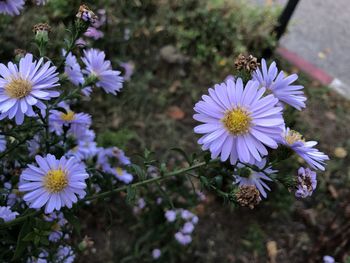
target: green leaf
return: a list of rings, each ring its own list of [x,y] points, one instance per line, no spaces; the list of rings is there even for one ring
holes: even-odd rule
[[[12,260],[13,261],[17,260],[20,258],[24,251],[27,247],[27,242],[23,240],[26,235],[32,231],[32,227],[31,223],[32,223],[30,219],[27,219],[23,225],[22,226],[18,236],[16,247]]]
[[[185,159],[188,163],[189,165],[193,165],[191,164],[193,163],[191,159],[184,150],[183,150],[179,148],[174,148],[170,149],[170,150],[180,153]]]
[[[81,231],[81,227],[80,222],[77,216],[73,215],[73,213],[69,212],[64,213],[65,217],[69,223],[73,226],[75,232],[80,236]]]

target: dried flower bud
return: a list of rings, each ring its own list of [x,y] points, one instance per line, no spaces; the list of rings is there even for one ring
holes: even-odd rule
[[[25,51],[27,50],[20,49],[16,49],[15,48],[14,53],[16,60],[19,60],[25,56],[27,52]]]
[[[43,31],[48,33],[51,32],[51,27],[46,23],[41,23],[34,25],[33,30],[33,31],[36,35],[38,32],[42,32]]]
[[[79,8],[79,10],[76,16],[78,18],[86,22],[93,24],[98,20],[98,18],[95,14],[88,6],[83,4]]]
[[[242,206],[247,206],[251,209],[252,209],[257,205],[258,205],[261,200],[260,193],[256,187],[251,185],[252,186],[246,185],[248,186],[241,186],[239,190],[236,194],[236,199],[238,203]]]
[[[256,70],[260,65],[260,63],[258,63],[257,58],[252,56],[253,55],[249,55],[249,58],[248,56],[247,61],[245,67],[247,71],[251,72]]]
[[[260,65],[261,64],[257,62],[257,58],[251,55],[250,55],[247,57],[242,54],[240,54],[237,58],[234,63],[237,70],[241,70],[244,69],[250,73],[253,71],[255,71]]]
[[[235,68],[238,70],[240,70],[244,68],[246,63],[246,59],[244,55],[242,54],[240,54],[236,59],[234,63],[235,64]]]
[[[34,25],[33,30],[33,31],[35,34],[35,40],[38,42],[42,42],[47,43],[49,39],[48,35],[51,31],[51,27],[46,23],[41,23]]]

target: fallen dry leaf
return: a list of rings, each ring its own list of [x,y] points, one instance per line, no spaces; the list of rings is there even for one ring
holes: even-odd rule
[[[180,120],[184,118],[185,116],[185,114],[183,110],[182,110],[177,106],[172,106],[168,108],[167,115],[171,118],[175,120]]]
[[[330,120],[334,120],[332,121],[336,120],[336,116],[333,112],[329,111],[328,110],[325,114],[325,116]]]
[[[328,188],[329,191],[331,195],[334,199],[337,199],[339,196],[338,191],[336,189],[333,185],[329,185]]]
[[[347,152],[345,148],[341,147],[336,147],[334,150],[334,154],[337,158],[341,158],[342,159],[346,157],[347,156]]]
[[[278,253],[277,244],[275,241],[268,241],[266,245],[268,255],[269,259],[269,262],[272,263],[276,263],[276,258]]]
[[[181,83],[179,80],[177,80],[173,82],[169,88],[169,92],[171,93],[175,93],[178,89],[180,87]]]

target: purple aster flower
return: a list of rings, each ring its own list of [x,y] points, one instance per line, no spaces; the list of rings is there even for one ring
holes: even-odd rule
[[[165,212],[165,216],[168,222],[174,222],[176,219],[176,211],[172,210],[169,210]]]
[[[268,69],[267,68],[266,60],[262,59],[262,69],[257,69],[253,74],[253,79],[259,82],[260,86],[264,87],[270,91],[282,102],[290,105],[295,108],[299,110],[306,107],[305,102],[307,100],[302,90],[304,87],[300,85],[292,85],[293,82],[297,80],[298,76],[295,74],[286,77],[283,71],[278,72],[275,61],[272,63]]]
[[[44,219],[49,222],[54,222],[54,223],[51,228],[52,228],[52,231],[49,236],[49,241],[53,242],[57,242],[61,239],[63,238],[63,232],[61,231],[62,227],[66,225],[67,224],[67,220],[64,217],[63,213],[61,212],[54,212],[50,214],[45,216],[44,215]]]
[[[283,133],[283,137],[281,143],[289,147],[308,163],[313,169],[318,169],[324,171],[325,169],[325,161],[330,159],[327,155],[313,147],[317,145],[317,141],[305,141],[300,133],[297,132],[288,128],[287,127]]]
[[[86,97],[90,97],[92,92],[92,87],[90,86],[86,86],[88,87],[85,87],[81,90],[82,94]]]
[[[63,246],[61,245],[58,249],[56,256],[57,262],[72,263],[73,263],[75,259],[75,255],[74,252],[70,246]]]
[[[189,220],[193,218],[193,217],[196,215],[191,212],[187,210],[181,210],[181,218],[185,220]]]
[[[93,26],[96,28],[98,28],[102,26],[106,23],[107,20],[106,11],[105,9],[100,9],[97,11],[98,17],[97,21],[94,22]]]
[[[24,115],[32,117],[36,115],[33,110],[33,106],[35,106],[42,110],[46,109],[46,105],[40,100],[50,100],[51,98],[59,96],[59,92],[52,90],[53,87],[59,86],[56,67],[52,66],[50,61],[43,64],[43,57],[38,61],[33,61],[33,54],[28,54],[20,60],[19,67],[11,62],[9,62],[7,68],[4,64],[0,64],[0,119],[8,118],[11,119],[15,118],[17,124],[22,124],[24,120]]]
[[[139,198],[137,202],[137,206],[134,207],[133,212],[136,214],[140,212],[146,207],[146,203],[144,199],[143,198]]]
[[[124,68],[124,76],[123,76],[125,81],[129,81],[134,72],[135,64],[132,62],[123,62],[119,64],[120,66]]]
[[[109,172],[114,169],[112,168],[126,165],[130,165],[131,163],[129,158],[125,156],[125,154],[123,151],[116,147],[111,147],[109,148],[101,148],[98,155],[97,164],[103,168],[101,169],[105,171],[105,172]]]
[[[328,255],[327,255],[323,257],[323,263],[335,263],[335,259],[332,257]]]
[[[109,172],[111,173],[120,181],[124,182],[125,184],[129,184],[133,179],[133,175],[129,173],[125,170],[124,170],[120,167],[118,167],[113,169]]]
[[[190,235],[184,234],[181,232],[177,232],[175,235],[175,239],[182,245],[187,245],[192,242],[192,237]]]
[[[4,152],[6,149],[7,142],[5,137],[4,135],[0,135],[0,152]]]
[[[103,88],[106,93],[112,93],[114,96],[122,87],[123,78],[120,75],[119,71],[112,70],[111,63],[109,60],[105,60],[105,53],[96,49],[91,49],[87,50],[84,50],[84,56],[82,59],[83,63],[86,65],[86,69],[82,72],[92,78],[97,78],[96,86]]]
[[[152,254],[152,258],[154,259],[158,259],[161,255],[161,250],[157,248],[155,249],[153,249]]]
[[[268,181],[272,181],[273,180],[266,175],[267,174],[272,174],[277,172],[276,170],[272,170],[271,167],[266,167],[266,159],[263,159],[263,160],[254,164],[256,166],[261,170],[258,172],[246,167],[242,164],[239,163],[234,171],[235,183],[239,185],[240,187],[243,186],[252,185],[256,187],[259,191],[261,195],[265,198],[267,197],[267,193],[266,193],[265,189],[270,190],[269,186],[264,182],[264,180]]]
[[[29,140],[27,143],[29,154],[30,156],[34,156],[38,154],[40,149],[40,138],[38,134],[34,136],[33,139]]]
[[[98,150],[96,142],[94,141],[95,137],[95,133],[91,130],[86,130],[85,135],[80,137],[76,146],[67,153],[67,156],[73,156],[77,158],[79,160],[87,160],[94,157],[98,152]]]
[[[194,216],[192,219],[192,223],[195,224],[197,224],[199,220],[198,216]]]
[[[190,234],[192,233],[194,229],[194,225],[190,222],[186,222],[182,228],[181,231],[184,234]]]
[[[77,60],[76,56],[69,52],[67,56],[66,55],[65,67],[65,74],[67,75],[69,80],[76,86],[82,85],[84,82],[85,81],[82,73],[81,68]],[[66,54],[66,52],[64,49],[63,52],[62,50],[64,57]]]
[[[55,210],[59,210],[64,206],[71,208],[73,203],[76,203],[78,199],[76,195],[82,198],[85,196],[85,187],[86,189],[85,179],[89,176],[86,172],[84,165],[78,162],[74,157],[67,159],[63,157],[60,159],[56,159],[54,155],[48,154],[45,158],[38,155],[35,158],[38,166],[30,165],[21,174],[20,179],[19,190],[22,192],[27,192],[23,198],[31,208],[42,208],[45,204],[45,213],[50,213]]]
[[[87,44],[85,40],[81,38],[79,38],[76,42],[75,44],[79,47],[82,48],[86,46],[87,46]]]
[[[77,138],[85,135],[86,131],[91,124],[91,115],[84,113],[76,113],[69,109],[65,113],[57,110],[51,110],[49,118],[50,122],[50,130],[55,132],[58,136],[63,134],[63,127],[69,127],[68,134],[72,135]]]
[[[43,250],[39,255],[37,258],[32,256],[33,257],[28,258],[26,262],[29,263],[48,263],[48,262],[47,258],[49,257],[49,253],[45,250]]]
[[[20,13],[20,12],[24,7],[25,1],[23,0],[3,0],[1,1],[0,2],[0,14],[6,14],[12,16],[21,14]]]
[[[221,161],[226,161],[229,157],[231,164],[235,164],[239,160],[246,163],[254,163],[255,160],[260,161],[268,153],[265,145],[272,148],[277,148],[277,141],[280,137],[283,130],[284,122],[282,115],[282,107],[276,107],[278,100],[272,95],[262,97],[265,91],[265,88],[258,89],[259,82],[254,81],[249,81],[244,89],[242,79],[239,79],[235,82],[230,79],[226,82],[215,85],[214,89],[209,88],[209,95],[202,96],[202,100],[195,104],[194,110],[198,113],[192,117],[196,120],[204,123],[194,128],[194,132],[205,135],[197,142],[202,145],[203,150],[210,150],[212,158],[216,158],[221,154]]]
[[[313,191],[315,190],[317,185],[316,172],[313,171],[308,168],[299,167],[298,172],[298,176],[297,180],[298,182],[297,189],[295,193],[295,196],[299,198],[305,198],[312,195]]]
[[[87,37],[92,38],[95,40],[97,40],[103,37],[104,35],[104,33],[103,32],[99,30],[94,27],[89,27],[85,33],[83,34]]]
[[[4,220],[6,222],[14,220],[19,213],[17,212],[13,212],[11,211],[11,207],[9,206],[0,206],[0,218]]]

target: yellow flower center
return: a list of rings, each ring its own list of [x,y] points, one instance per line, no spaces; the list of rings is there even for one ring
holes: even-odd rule
[[[20,99],[27,96],[32,90],[32,84],[30,81],[23,79],[19,77],[20,78],[15,78],[10,81],[5,87],[5,91],[7,95],[11,98],[18,99]]]
[[[288,144],[291,145],[295,143],[296,142],[300,141],[304,141],[301,134],[296,131],[292,130],[289,130],[287,134],[285,135],[285,139]]]
[[[123,169],[119,167],[117,167],[116,170],[118,176],[121,176],[123,173]]]
[[[73,121],[75,118],[76,117],[74,112],[73,111],[69,111],[66,113],[62,113],[61,115],[61,119],[65,121]]]
[[[230,111],[227,111],[222,121],[227,129],[228,129],[228,131],[234,135],[242,135],[247,133],[248,132],[251,125],[251,118],[248,112],[245,110],[241,108],[237,108]]]
[[[66,173],[63,170],[59,169],[57,170],[50,170],[46,175],[44,179],[44,187],[51,193],[56,193],[60,192],[68,185],[68,181]]]

